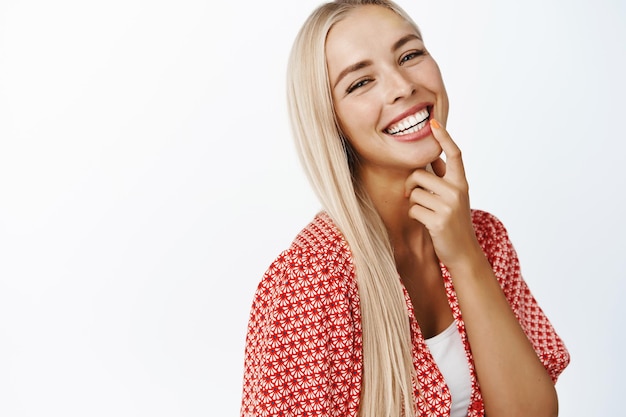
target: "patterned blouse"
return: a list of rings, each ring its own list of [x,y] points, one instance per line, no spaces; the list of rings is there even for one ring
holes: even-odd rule
[[[328,215],[322,212],[297,236],[291,246],[272,263],[259,285],[253,301],[246,340],[243,393],[241,417],[358,417],[363,362],[361,317],[356,279],[349,246]],[[487,212],[472,210],[472,218],[477,237],[514,312],[537,354],[554,382],[569,362],[569,355],[565,347],[522,279],[518,258],[504,227],[497,218]],[[413,344],[413,361],[417,374],[414,390],[420,416],[450,416],[451,396],[443,377],[431,356],[414,315],[411,301],[405,288],[406,309],[411,328]],[[465,348],[471,375],[472,387],[468,417],[484,416],[484,408],[465,327],[451,278],[445,266],[441,265],[448,300]]]

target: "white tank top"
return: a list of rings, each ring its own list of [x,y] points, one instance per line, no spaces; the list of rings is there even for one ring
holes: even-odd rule
[[[455,322],[453,321],[451,325],[441,333],[431,338],[425,340],[428,347],[447,384],[452,398],[451,417],[467,417],[471,393],[472,388],[468,362],[466,356],[466,352]]]

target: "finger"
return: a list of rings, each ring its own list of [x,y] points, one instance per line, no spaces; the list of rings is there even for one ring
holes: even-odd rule
[[[404,193],[405,197],[409,197],[414,189],[419,188],[425,188],[430,189],[426,184],[430,184],[429,177],[434,177],[436,178],[435,174],[431,173],[425,169],[417,169],[411,173],[405,182],[404,186],[406,191]]]
[[[437,194],[432,191],[422,188],[418,187],[413,189],[410,194],[409,199],[410,203],[419,205],[430,210],[435,211],[441,206],[441,200]]]
[[[414,191],[418,193],[415,196],[423,195],[422,192],[432,195],[445,197],[447,199],[449,196],[454,194],[454,190],[458,187],[423,169],[417,169],[411,173],[404,184],[404,196],[412,199]],[[437,210],[438,206],[432,206],[433,210]]]
[[[436,175],[441,178],[445,175],[446,171],[446,163],[440,158],[438,158],[430,164],[433,172]]]
[[[431,210],[416,204],[410,207],[409,212],[409,217],[416,220],[421,223],[428,228],[432,223],[436,221],[437,214]]]
[[[438,141],[442,149],[446,156],[446,171],[449,177],[453,179],[461,180],[465,181],[465,173],[461,151],[446,130],[440,124],[436,119],[431,119],[430,122],[434,138]]]

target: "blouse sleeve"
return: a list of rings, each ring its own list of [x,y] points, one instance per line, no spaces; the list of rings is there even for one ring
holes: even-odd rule
[[[512,309],[526,335],[531,342],[538,356],[554,382],[569,363],[570,357],[564,344],[540,307],[522,277],[518,257],[504,226],[497,218],[487,212],[474,211],[473,216],[478,238],[491,264],[495,274]]]
[[[345,270],[337,259],[320,259],[301,251],[292,249],[281,254],[269,267],[257,289],[253,302],[249,321],[245,352],[243,395],[241,417],[285,416],[357,416],[361,364],[357,356],[360,340],[360,322],[351,300],[355,295],[351,289],[346,287]]]

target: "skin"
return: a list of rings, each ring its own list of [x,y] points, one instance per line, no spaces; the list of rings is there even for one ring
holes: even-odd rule
[[[340,126],[359,158],[357,176],[364,185],[388,230],[400,275],[414,305],[416,318],[425,337],[436,335],[450,325],[453,319],[446,297],[438,261],[444,262],[452,276],[467,330],[487,415],[492,416],[554,416],[558,414],[557,395],[551,380],[517,321],[476,238],[471,220],[468,188],[461,152],[444,127],[448,113],[448,99],[439,69],[410,24],[386,8],[369,5],[358,7],[330,30],[326,43],[327,63],[334,104]],[[407,110],[424,107],[430,109],[430,121],[419,134],[402,138],[391,136],[385,129]],[[439,155],[443,152],[447,158],[445,164]],[[406,40],[398,47],[399,39]],[[353,68],[355,63],[365,64]]]

